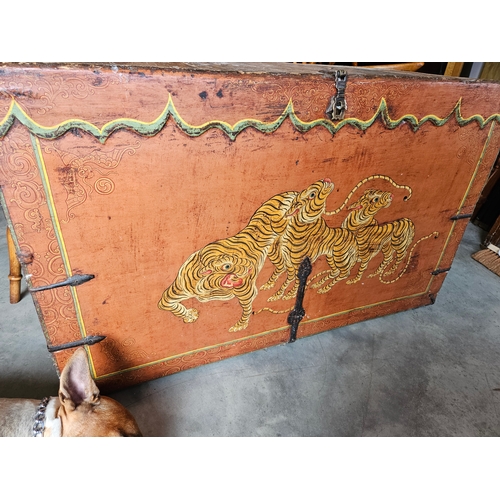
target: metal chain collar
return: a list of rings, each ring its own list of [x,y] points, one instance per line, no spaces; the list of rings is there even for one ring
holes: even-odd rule
[[[33,427],[33,437],[43,437],[44,427],[45,429],[45,414],[47,406],[50,400],[50,397],[44,397],[38,407],[37,412],[35,416],[35,421]]]

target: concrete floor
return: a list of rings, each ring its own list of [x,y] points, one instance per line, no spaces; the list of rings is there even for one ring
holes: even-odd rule
[[[434,305],[336,329],[289,344],[266,349],[186,371],[111,394],[133,412],[145,436],[500,436],[500,391],[493,390],[500,387],[500,278],[472,259],[470,255],[477,250],[485,233],[470,223],[455,260]],[[0,340],[0,397],[41,397],[57,394],[58,381],[31,298],[26,293],[18,304],[10,305],[8,297],[8,260],[5,236],[5,219],[0,209]]]

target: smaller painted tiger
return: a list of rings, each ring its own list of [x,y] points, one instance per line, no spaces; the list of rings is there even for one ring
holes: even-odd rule
[[[356,241],[358,248],[358,261],[360,265],[357,275],[345,283],[352,284],[360,280],[370,261],[381,251],[384,257],[378,268],[370,277],[392,274],[403,260],[414,237],[415,229],[413,222],[408,217],[379,225],[374,218],[375,214],[383,208],[388,208],[391,204],[393,197],[391,193],[374,190],[367,190],[359,200],[349,208],[353,209],[343,222],[342,227],[348,228],[355,233]],[[394,259],[394,253],[396,257],[395,262],[389,271],[385,271],[387,267]]]
[[[385,275],[392,274],[404,259],[413,240],[415,232],[415,227],[413,222],[409,218],[404,218],[378,225],[371,225],[360,228],[356,234],[356,239],[359,252],[358,259],[361,264],[356,277],[348,281],[349,284],[355,283],[360,280],[370,261],[381,251],[383,255],[383,260],[376,271],[368,277],[371,278],[385,273]],[[394,259],[394,254],[396,257],[394,263],[389,271],[385,271],[387,267]]]
[[[379,225],[374,216],[380,209],[389,207],[393,199],[392,193],[373,190],[367,190],[359,200],[349,208],[354,210],[347,216],[342,225],[355,233],[358,250],[358,260],[361,264],[356,277],[347,281],[346,284],[353,284],[360,280],[369,263],[381,251],[383,255],[383,259],[376,271],[368,276],[372,278],[378,276],[380,281],[385,284],[391,284],[398,280],[407,270],[414,249],[421,241],[433,237],[437,238],[439,233],[435,232],[421,238],[415,243],[408,254],[409,249],[415,234],[415,225],[408,217],[385,223]],[[382,277],[393,274],[404,259],[409,254],[405,267],[396,278],[387,281]],[[387,270],[392,261],[393,265]]]
[[[381,209],[390,207],[393,197],[392,192],[370,189],[365,191],[361,197],[348,208],[351,211],[342,223],[341,227],[348,230],[354,235],[362,228],[371,225],[377,225],[377,221],[373,218]],[[313,288],[319,288],[331,278],[331,272],[329,274],[310,286]],[[330,290],[332,283],[318,290],[318,293],[325,293]],[[359,255],[360,249],[356,238],[357,254],[357,262],[361,262],[363,257]],[[346,283],[351,284],[359,280],[358,276],[353,279],[347,280]],[[311,282],[326,271],[319,273],[308,281]]]
[[[349,208],[351,211],[342,223],[341,227],[357,232],[361,227],[378,224],[374,217],[378,211],[384,208],[388,208],[391,204],[393,197],[391,192],[370,189],[365,191],[363,195],[354,203]]]

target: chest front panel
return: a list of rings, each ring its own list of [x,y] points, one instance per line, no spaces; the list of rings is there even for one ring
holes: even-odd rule
[[[123,69],[84,67],[4,68],[0,81],[0,181],[3,203],[29,286],[33,289],[57,283],[75,275],[90,274],[94,278],[78,286],[65,286],[32,293],[48,343],[52,346],[94,335],[105,335],[107,339],[89,349],[94,376],[101,387],[119,388],[206,363],[288,341],[290,330],[287,318],[296,301],[298,266],[308,256],[313,265],[304,292],[305,315],[298,330],[298,338],[350,323],[434,302],[500,145],[499,85],[407,75],[349,71],[345,93],[347,108],[342,119],[332,120],[325,112],[336,93],[335,71],[295,70],[279,64],[273,69],[200,67]],[[70,351],[54,354],[61,368]]]

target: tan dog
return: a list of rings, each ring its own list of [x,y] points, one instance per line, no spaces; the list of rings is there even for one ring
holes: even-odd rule
[[[41,403],[37,400],[25,399],[0,398],[0,437],[120,437],[142,436],[137,423],[127,409],[113,399],[101,395],[90,373],[85,349],[81,346],[72,356],[61,373],[59,393],[59,397],[44,398]]]

